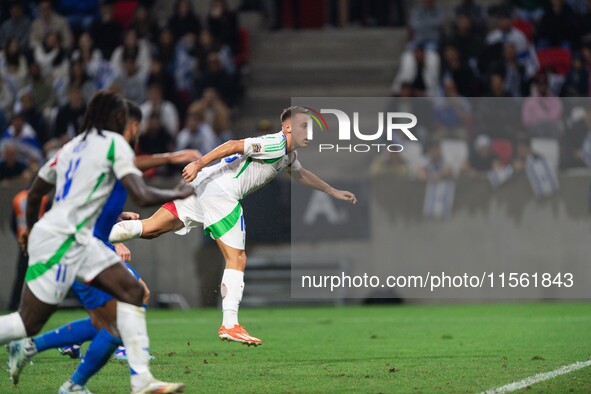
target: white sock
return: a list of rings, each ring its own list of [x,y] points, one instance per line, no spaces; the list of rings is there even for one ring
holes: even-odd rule
[[[238,323],[238,311],[240,302],[241,302],[244,289],[244,272],[232,269],[225,269],[222,279],[221,286],[223,317],[223,325],[227,328],[231,328]]]
[[[124,220],[114,225],[110,233],[109,238],[110,243],[119,243],[124,242],[131,239],[139,238],[142,234],[143,229],[142,224],[140,220]]]
[[[154,379],[149,369],[149,340],[147,330],[144,308],[121,302],[117,302],[117,327],[124,345],[126,347],[128,363],[131,370],[131,384],[133,388],[142,387]]]
[[[12,340],[19,339],[26,337],[27,335],[23,320],[18,312],[16,312],[6,315],[0,317],[0,345],[7,343]]]

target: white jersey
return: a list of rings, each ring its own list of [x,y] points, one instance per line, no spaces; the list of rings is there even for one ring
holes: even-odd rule
[[[256,137],[244,139],[244,155],[237,154],[224,158],[217,164],[203,169],[193,184],[197,186],[207,179],[211,179],[231,197],[240,200],[249,194],[267,184],[286,168],[290,168],[294,171],[299,171],[301,167],[295,151],[288,153],[287,149],[286,138],[283,132]]]
[[[127,194],[119,179],[129,174],[141,174],[134,164],[134,152],[122,135],[108,131],[103,131],[101,136],[93,129],[85,138],[83,133],[69,142],[50,160],[40,170],[38,176],[57,188],[52,208],[40,220],[36,225],[52,232],[75,237],[77,243],[86,244],[93,235],[102,240],[108,239],[108,235],[123,207]]]

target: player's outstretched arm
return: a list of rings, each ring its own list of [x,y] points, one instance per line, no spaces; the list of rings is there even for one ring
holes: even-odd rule
[[[234,154],[244,154],[244,140],[230,140],[214,149],[199,159],[188,164],[182,171],[182,175],[186,182],[191,182],[196,178],[199,171],[211,163]]]
[[[148,155],[136,156],[134,161],[137,168],[144,171],[161,166],[171,164],[184,164],[192,162],[202,157],[202,154],[197,150],[187,149],[174,152]]]
[[[143,179],[140,175],[133,173],[121,177],[121,181],[135,203],[142,207],[162,204],[177,199],[183,199],[193,194],[194,189],[184,183],[180,184],[174,189],[169,190],[159,189],[146,185]]]
[[[309,187],[322,191],[337,199],[349,202],[354,204],[358,201],[355,196],[352,192],[341,190],[336,189],[321,179],[316,175],[310,171],[303,168],[301,168],[297,171],[291,171],[290,174],[297,182]]]

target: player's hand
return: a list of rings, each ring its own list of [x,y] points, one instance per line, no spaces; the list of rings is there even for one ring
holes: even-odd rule
[[[201,158],[202,154],[198,150],[190,149],[184,149],[186,150],[181,150],[171,154],[170,159],[170,164],[183,164],[192,162],[197,160]]]
[[[122,212],[119,216],[118,221],[131,220],[138,220],[140,217],[141,216],[137,213],[133,212]]]
[[[130,262],[131,260],[131,253],[129,249],[122,243],[116,243],[115,245],[114,243],[116,253],[118,254],[122,261],[126,262]]]
[[[335,190],[332,195],[334,198],[345,201],[355,204],[357,201],[356,197],[352,192],[340,190]]]
[[[23,253],[26,255],[28,254],[27,251],[29,235],[29,231],[30,230],[26,229],[19,234],[18,239],[18,243]]]
[[[182,174],[184,180],[188,183],[192,182],[197,176],[198,172],[202,169],[202,166],[200,165],[198,160],[190,163],[183,169]]]

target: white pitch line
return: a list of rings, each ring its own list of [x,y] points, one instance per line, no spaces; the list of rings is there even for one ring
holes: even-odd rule
[[[504,386],[488,390],[480,394],[494,394],[507,393],[515,391],[543,381],[545,381],[583,368],[591,366],[591,360],[583,362],[578,362],[558,368],[558,369],[545,373],[540,373],[516,382],[511,383]]]

